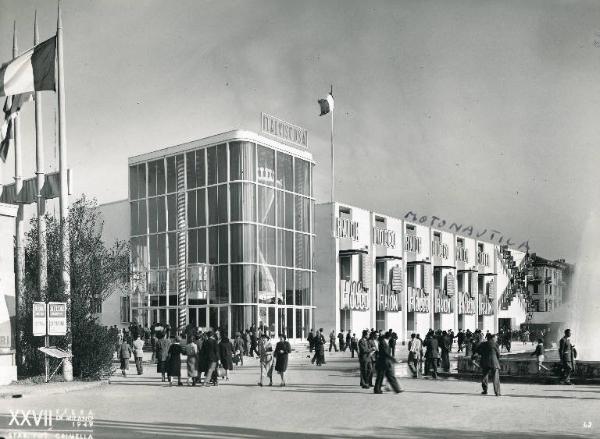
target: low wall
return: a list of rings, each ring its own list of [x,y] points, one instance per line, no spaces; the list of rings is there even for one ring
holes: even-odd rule
[[[549,377],[561,375],[561,363],[556,361],[543,362],[543,364],[548,370],[542,369],[541,373],[538,373],[537,366],[537,360],[533,357],[530,359],[524,359],[500,358],[500,376],[517,376],[521,377],[526,376],[534,376],[536,377],[545,376]],[[575,368],[571,377],[579,380],[600,380],[600,361],[576,361]],[[481,374],[481,369],[473,363],[470,357],[458,357],[458,373],[477,374]]]

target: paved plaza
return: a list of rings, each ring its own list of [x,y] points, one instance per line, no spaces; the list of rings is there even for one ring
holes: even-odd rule
[[[6,437],[57,437],[30,432],[46,430],[35,426],[34,416],[44,410],[92,411],[94,419],[92,426],[80,425],[80,436],[65,436],[61,437],[126,438],[133,437],[258,438],[305,437],[326,438],[349,437],[463,438],[596,437],[600,436],[600,387],[522,384],[503,383],[502,397],[480,395],[480,383],[450,379],[431,380],[426,378],[417,380],[407,377],[404,368],[398,368],[399,382],[406,391],[397,395],[391,392],[377,395],[358,386],[358,362],[346,353],[326,353],[327,363],[322,368],[311,365],[305,350],[291,354],[287,388],[279,387],[278,376],[274,380],[274,386],[261,388],[256,385],[259,371],[256,359],[247,359],[245,365],[234,370],[231,381],[209,388],[168,386],[155,371],[155,366],[146,365],[143,376],[131,375],[126,378],[115,375],[109,384],[95,388],[62,394],[34,393],[19,399],[0,399],[0,432]],[[54,433],[69,433],[74,426],[54,422]],[[27,417],[31,427],[24,420],[24,414],[29,410]],[[133,364],[130,372],[136,373]]]

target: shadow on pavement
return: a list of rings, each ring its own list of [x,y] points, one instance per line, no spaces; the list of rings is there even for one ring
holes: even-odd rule
[[[303,433],[252,428],[233,427],[217,425],[205,425],[174,423],[156,423],[112,421],[97,419],[92,426],[94,438],[140,438],[144,437],[165,438],[241,438],[252,439],[265,438],[272,439],[286,438],[297,439],[302,438],[329,439],[346,437],[357,438],[377,437],[386,438],[462,438],[473,439],[478,438],[507,439],[517,437],[526,439],[542,437],[549,438],[568,438],[585,437],[585,435],[574,434],[547,434],[543,432],[502,432],[448,429],[417,427],[405,427],[395,428],[381,427],[362,432],[355,428],[339,434],[323,434],[307,432]],[[26,429],[20,430],[23,434]],[[282,423],[286,422],[282,418]]]

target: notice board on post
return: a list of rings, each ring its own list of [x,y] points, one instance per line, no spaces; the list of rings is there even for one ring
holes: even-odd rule
[[[46,326],[47,308],[45,302],[34,302],[33,305],[33,328],[32,328],[34,336],[46,336]]]
[[[48,302],[48,335],[58,336],[62,335],[66,335],[66,302]]]

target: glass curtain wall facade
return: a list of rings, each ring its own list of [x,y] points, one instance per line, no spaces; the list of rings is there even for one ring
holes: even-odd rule
[[[231,335],[255,325],[266,325],[274,332],[284,332],[291,338],[306,338],[313,318],[312,286],[313,282],[314,202],[312,187],[313,162],[259,142],[232,139],[215,145],[204,146],[171,155],[166,150],[164,157],[129,164],[130,190],[132,267],[131,320],[147,325],[157,322],[177,327],[178,305],[178,257],[185,248],[187,323],[200,327],[219,327]],[[178,197],[178,177],[185,180],[185,197]]]

